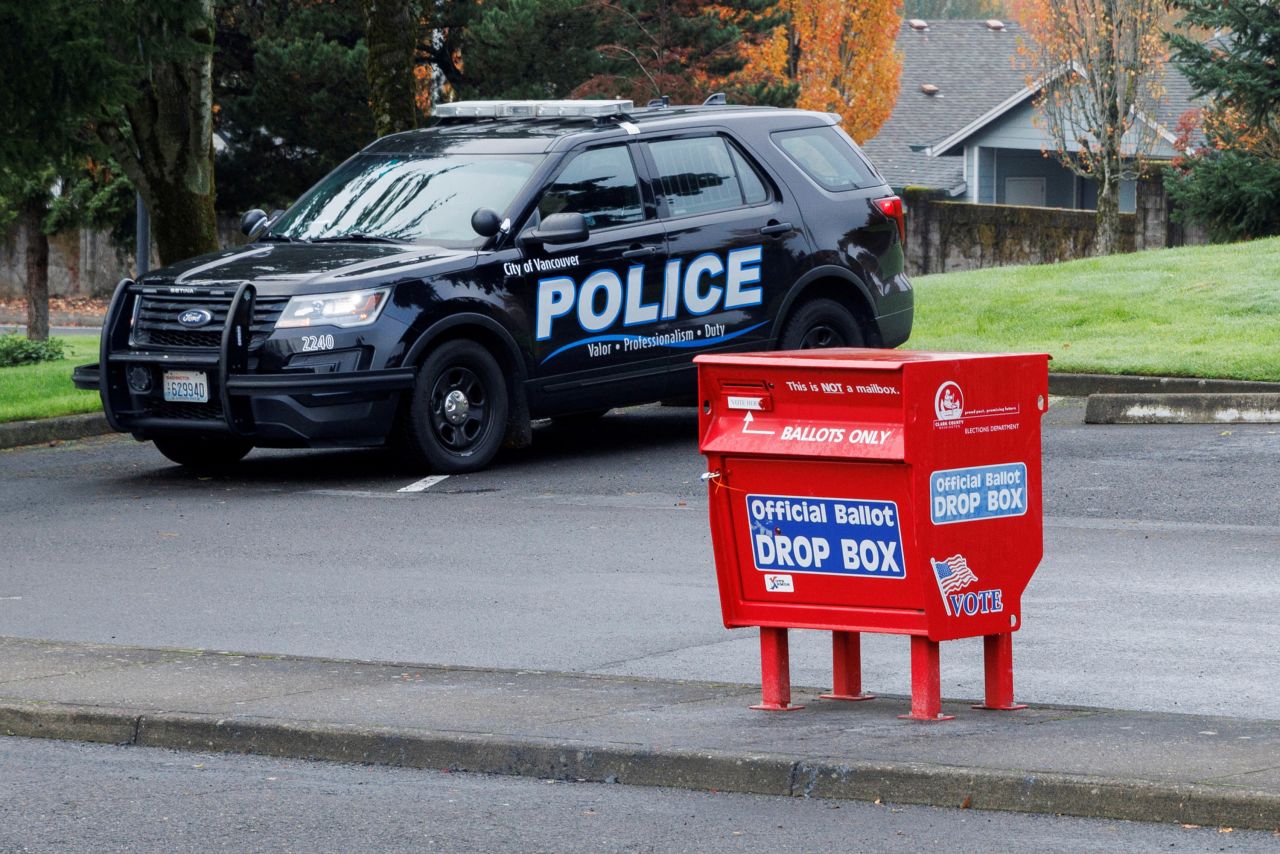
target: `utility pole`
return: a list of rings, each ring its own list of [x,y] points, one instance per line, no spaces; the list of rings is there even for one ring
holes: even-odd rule
[[[135,245],[136,259],[136,274],[139,278],[149,272],[150,248],[150,240],[149,215],[141,194],[136,193],[136,241]]]

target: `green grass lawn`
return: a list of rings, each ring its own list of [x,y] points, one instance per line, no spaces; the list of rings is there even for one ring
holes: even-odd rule
[[[1238,244],[1158,250],[1050,265],[999,268],[913,278],[916,291],[915,327],[907,348],[924,350],[1049,352],[1053,371],[1212,377],[1280,381],[1280,238]]]
[[[1042,351],[1052,354],[1054,371],[1214,377],[1280,381],[1280,238],[1240,244],[1159,250],[1051,265],[999,268],[916,278],[915,327],[907,348],[977,352]],[[0,369],[0,422],[95,411],[101,406],[96,392],[76,391],[69,380],[74,365],[97,361],[97,336],[66,336],[67,358],[54,363]]]
[[[30,419],[97,411],[102,408],[97,392],[79,391],[71,385],[71,372],[76,365],[98,361],[98,336],[94,335],[72,336],[55,336],[64,342],[66,359],[34,365],[0,368],[0,422]]]

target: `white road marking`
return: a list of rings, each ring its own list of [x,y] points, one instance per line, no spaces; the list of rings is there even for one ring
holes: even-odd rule
[[[412,493],[424,491],[448,478],[448,475],[437,475],[426,477],[396,491],[402,493]]]

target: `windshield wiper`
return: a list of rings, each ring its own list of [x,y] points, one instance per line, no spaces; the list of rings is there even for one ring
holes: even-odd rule
[[[339,235],[311,238],[308,242],[315,243],[338,242],[367,242],[397,244],[404,244],[409,241],[399,239],[355,232]]]

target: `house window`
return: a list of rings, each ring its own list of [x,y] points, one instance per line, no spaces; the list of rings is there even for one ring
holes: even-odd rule
[[[1032,206],[1044,207],[1046,202],[1046,183],[1044,177],[1010,177],[1005,179],[1004,197],[1004,203],[1009,205]]]

